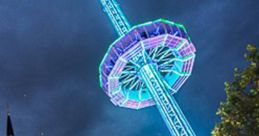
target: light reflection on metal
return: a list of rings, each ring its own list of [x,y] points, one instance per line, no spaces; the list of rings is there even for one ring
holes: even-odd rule
[[[121,37],[111,44],[100,66],[100,84],[113,103],[114,104],[122,107],[134,109],[139,109],[151,106],[156,105],[172,135],[175,136],[196,136],[189,124],[177,103],[172,94],[176,93],[185,82],[191,74],[195,57],[195,48],[190,39],[183,25],[177,24],[164,19],[160,19],[152,22],[148,22],[131,28],[127,20],[115,0],[100,0],[103,6],[105,11],[108,15],[118,33]]]

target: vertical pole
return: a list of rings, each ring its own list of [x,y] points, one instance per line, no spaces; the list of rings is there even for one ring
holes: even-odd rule
[[[156,105],[166,124],[171,133],[172,136],[196,136],[192,129],[181,110],[176,101],[169,93],[167,88],[164,84],[163,78],[162,77],[158,71],[157,73],[156,66],[153,64],[147,64],[141,68],[140,71],[140,75],[143,81],[146,85],[154,99],[156,103]]]
[[[104,10],[109,17],[114,27],[119,35],[119,36],[123,36],[124,35],[128,32],[131,27],[127,19],[123,13],[120,7],[119,8],[119,4],[115,1],[117,0],[101,0],[101,3],[104,9]]]

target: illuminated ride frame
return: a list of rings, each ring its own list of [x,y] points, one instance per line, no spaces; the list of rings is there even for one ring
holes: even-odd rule
[[[195,57],[195,48],[188,35],[183,25],[174,23],[165,19],[161,19],[154,21],[131,27],[116,1],[117,0],[101,0],[101,3],[120,37],[110,46],[99,68],[100,74],[100,84],[106,94],[110,97],[113,104],[122,107],[134,109],[139,109],[151,106],[156,105],[166,124],[172,136],[196,136],[173,96],[185,82],[191,74]]]

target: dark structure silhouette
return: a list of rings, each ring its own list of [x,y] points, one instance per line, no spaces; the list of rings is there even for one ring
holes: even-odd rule
[[[14,136],[14,133],[11,119],[10,113],[8,111],[7,120],[7,128],[6,133],[7,131],[7,136]]]
[[[6,107],[7,115],[7,120],[6,124],[7,122],[6,127],[6,136],[14,136],[14,132],[11,118],[10,109],[9,104],[7,104],[7,109]]]

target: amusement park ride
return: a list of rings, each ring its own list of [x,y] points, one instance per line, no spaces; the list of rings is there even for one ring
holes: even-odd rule
[[[100,72],[100,84],[106,94],[110,97],[113,104],[122,107],[134,109],[140,109],[155,105],[163,118],[172,136],[196,136],[195,134],[173,96],[185,82],[191,74],[195,57],[195,48],[188,35],[184,26],[164,19],[160,19],[155,21],[146,23],[131,27],[116,1],[117,0],[100,0],[105,12],[106,12],[120,37],[110,46],[99,68]]]

